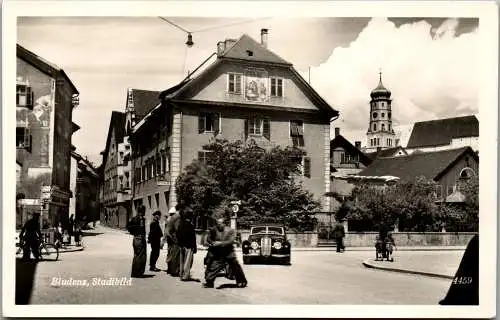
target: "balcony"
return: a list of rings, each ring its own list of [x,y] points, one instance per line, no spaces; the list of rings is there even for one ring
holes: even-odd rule
[[[339,163],[334,163],[333,162],[332,167],[337,168],[346,168],[359,169],[360,167],[360,163],[358,162],[343,162]]]

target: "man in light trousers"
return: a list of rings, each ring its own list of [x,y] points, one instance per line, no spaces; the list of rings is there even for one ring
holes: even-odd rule
[[[193,214],[191,210],[188,208],[182,211],[179,228],[177,234],[178,244],[180,248],[180,277],[181,281],[196,281],[196,279],[193,279],[190,274],[193,263],[193,256],[197,251],[196,236],[195,229],[192,223]]]

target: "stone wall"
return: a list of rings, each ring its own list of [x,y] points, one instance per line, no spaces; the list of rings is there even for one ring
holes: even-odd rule
[[[393,237],[397,246],[405,247],[418,246],[466,246],[475,233],[462,233],[440,232],[429,232],[425,233],[415,232],[393,232]],[[367,247],[374,246],[378,232],[347,232],[344,242],[347,247]]]
[[[424,246],[466,246],[475,233],[465,233],[431,232],[426,233],[412,232],[393,232],[393,237],[397,246],[401,247]],[[375,245],[376,238],[378,234],[377,232],[347,232],[344,241],[345,247],[371,247]],[[292,248],[318,247],[318,232],[306,232],[302,233],[288,232],[287,237],[291,244]],[[241,234],[241,241],[248,239],[249,234],[249,230],[241,230],[237,233]],[[197,243],[202,244],[203,231],[197,232]]]

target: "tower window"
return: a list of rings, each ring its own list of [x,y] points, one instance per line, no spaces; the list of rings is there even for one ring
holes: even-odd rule
[[[381,117],[384,118],[385,117],[385,113],[381,113]]]
[[[381,130],[384,131],[385,131],[385,124],[382,124],[381,126]]]
[[[388,119],[391,119],[391,112],[389,112],[388,115]]]
[[[391,131],[391,124],[388,124],[388,130]]]
[[[377,118],[378,115],[376,111],[375,113],[374,111],[373,116],[374,119]]]
[[[375,139],[377,140],[377,145],[380,145],[380,138]]]
[[[373,130],[376,131],[377,130],[377,126],[375,122],[373,125]]]

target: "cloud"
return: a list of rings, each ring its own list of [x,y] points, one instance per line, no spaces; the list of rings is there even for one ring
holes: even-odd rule
[[[346,137],[352,140],[360,140],[366,145],[366,130],[368,125],[370,92],[378,85],[378,69],[382,69],[383,84],[392,92],[394,124],[406,127],[412,123],[425,120],[478,113],[478,36],[477,29],[456,37],[459,19],[447,19],[437,28],[433,29],[429,22],[422,21],[397,26],[386,18],[373,18],[356,39],[346,47],[336,47],[326,62],[311,70],[312,85],[331,105],[341,113],[340,118],[334,122],[334,126],[340,126]],[[304,76],[307,80],[307,72],[303,72]]]

